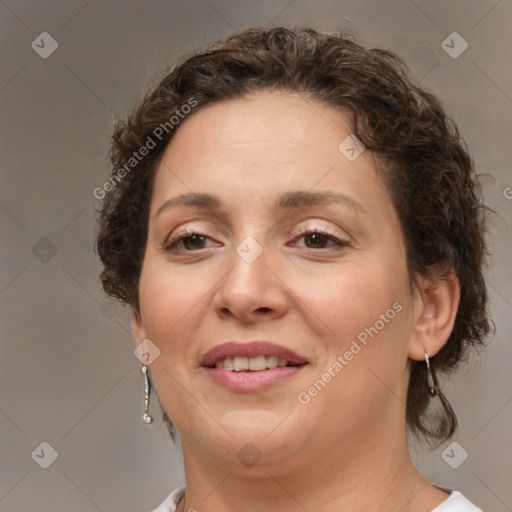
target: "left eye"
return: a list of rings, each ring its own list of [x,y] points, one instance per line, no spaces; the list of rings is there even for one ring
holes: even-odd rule
[[[322,230],[314,229],[305,231],[299,238],[303,238],[306,240],[311,240],[309,245],[306,243],[307,248],[319,249],[323,249],[326,243],[330,241],[334,243],[334,247],[335,246],[343,247],[348,245],[348,243],[341,240],[329,233]]]

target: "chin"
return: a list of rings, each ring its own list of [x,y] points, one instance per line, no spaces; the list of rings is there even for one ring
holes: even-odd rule
[[[292,422],[292,415],[287,418],[289,411],[282,407],[280,410],[256,409],[246,410],[236,409],[238,410],[227,411],[222,415],[216,418],[221,425],[225,428],[227,436],[232,437],[238,441],[247,441],[264,440],[273,433],[277,435],[277,428],[281,432],[287,432]]]
[[[302,421],[298,425],[298,417],[289,411],[273,412],[265,410],[255,410],[249,411],[235,410],[216,417],[215,425],[205,424],[210,426],[207,432],[202,433],[196,430],[194,434],[200,437],[192,442],[203,445],[203,450],[207,450],[215,464],[223,465],[222,460],[229,465],[239,466],[245,457],[261,458],[257,465],[261,468],[280,465],[285,461],[290,462],[307,445],[307,441],[310,437],[307,432],[307,425]]]

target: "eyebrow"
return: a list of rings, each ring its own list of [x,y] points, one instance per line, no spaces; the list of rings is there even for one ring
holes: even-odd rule
[[[343,204],[368,216],[368,214],[361,204],[351,197],[341,193],[337,193],[329,191],[294,191],[285,193],[277,199],[273,207],[278,210],[288,210],[297,209],[303,207],[334,204]],[[158,209],[155,216],[167,209],[181,205],[191,206],[199,209],[214,210],[219,210],[222,206],[222,200],[217,196],[205,193],[185,193],[169,199],[164,202]]]

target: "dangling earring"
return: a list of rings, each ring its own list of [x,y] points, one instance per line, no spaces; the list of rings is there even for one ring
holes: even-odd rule
[[[430,363],[428,354],[425,350],[425,360],[427,368],[427,378],[428,390],[430,395],[433,396],[437,395],[437,392],[431,367],[430,368]]]
[[[148,376],[148,367],[142,364],[141,372],[144,376],[144,390],[145,394],[144,401],[144,413],[142,419],[145,424],[151,424],[153,421],[153,417],[148,413],[149,405],[150,388],[150,384]]]

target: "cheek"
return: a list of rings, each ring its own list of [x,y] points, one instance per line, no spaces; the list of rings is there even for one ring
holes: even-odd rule
[[[379,316],[391,308],[393,303],[401,300],[402,289],[398,279],[391,285],[388,271],[382,263],[362,258],[358,261],[346,262],[333,271],[323,275],[319,272],[303,273],[296,278],[295,285],[292,285],[295,294],[310,312],[309,317],[316,316],[323,322],[325,331],[335,335],[342,344],[379,320]]]
[[[189,341],[195,338],[200,316],[205,314],[204,290],[205,280],[186,278],[187,273],[168,270],[168,266],[154,264],[143,269],[140,282],[141,315],[146,335],[160,350],[159,356],[151,365],[151,372],[158,394],[169,413],[173,413],[182,392],[184,383],[188,381],[197,364],[197,354],[192,351],[198,349]],[[166,404],[169,395],[172,399],[172,404]]]
[[[401,402],[395,397],[402,396],[406,382],[407,341],[410,334],[410,313],[403,287],[397,278],[394,285],[390,285],[387,273],[383,271],[368,273],[368,267],[358,269],[354,269],[330,281],[331,286],[322,293],[304,286],[303,295],[310,304],[315,304],[314,314],[308,314],[311,321],[321,325],[327,336],[320,338],[326,349],[324,355],[319,362],[321,367],[304,389],[302,397],[312,401],[303,409],[313,417],[321,415],[326,425],[332,425],[332,435],[336,436],[342,416],[346,423],[343,428],[358,430],[366,428],[389,410]]]
[[[150,366],[151,377],[157,393],[164,408],[178,428],[181,426],[182,411],[190,410],[193,404],[188,402],[188,394],[182,391],[189,387],[190,369],[185,364],[193,360],[188,353],[190,345],[189,341],[194,335],[192,328],[198,322],[190,322],[190,318],[202,307],[200,290],[196,280],[186,279],[182,273],[170,271],[167,265],[161,265],[153,261],[143,268],[139,286],[141,314],[146,336],[159,348],[160,354]]]
[[[341,355],[343,369],[335,374],[344,375],[331,386],[332,398],[343,397],[344,403],[355,403],[365,399],[365,393],[373,388],[373,397],[380,397],[380,391],[385,392],[386,386],[394,389],[402,381],[407,357],[407,346],[411,330],[410,306],[408,302],[405,270],[396,262],[377,257],[373,258],[359,258],[328,276],[310,276],[301,282],[298,294],[307,307],[303,313],[318,339],[323,345],[319,365],[326,370],[331,369]]]
[[[163,339],[168,337],[172,338],[173,332],[177,327],[178,322],[196,309],[201,307],[200,299],[204,293],[204,280],[187,277],[187,273],[171,269],[163,263],[155,262],[144,266],[140,281],[140,297],[142,318],[149,338],[153,337],[157,340],[163,341]]]

